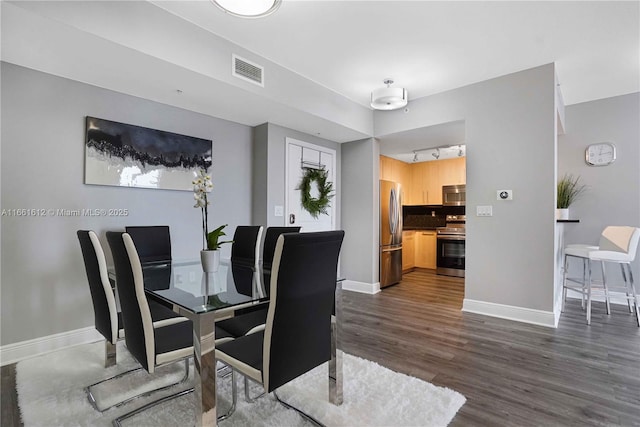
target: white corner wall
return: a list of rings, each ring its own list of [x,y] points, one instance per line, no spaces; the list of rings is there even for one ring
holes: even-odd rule
[[[556,149],[554,64],[549,64],[436,95],[418,99],[410,103],[408,111],[375,112],[375,135],[379,136],[456,120],[466,120],[467,153],[467,222],[465,298],[464,309],[494,316],[553,326],[555,206]],[[511,189],[515,198],[511,201],[496,201],[497,189]],[[476,206],[492,205],[493,217],[476,217]]]
[[[341,272],[346,279],[342,289],[370,293],[375,293],[379,291],[378,267],[379,262],[379,144],[377,140],[371,138],[363,140],[341,144],[341,150],[343,163],[342,174],[342,222],[345,235],[341,253]]]

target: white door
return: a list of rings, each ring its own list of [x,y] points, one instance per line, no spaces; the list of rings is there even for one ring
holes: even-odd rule
[[[335,206],[336,200],[335,161],[336,151],[330,149],[290,138],[286,138],[286,172],[285,224],[289,226],[302,226],[302,232],[335,230]],[[305,167],[322,167],[328,172],[328,181],[334,183],[334,195],[330,200],[330,206],[327,210],[327,214],[321,214],[315,219],[301,206],[301,192],[298,188],[305,171]],[[311,196],[317,199],[319,192],[313,182],[311,188]]]

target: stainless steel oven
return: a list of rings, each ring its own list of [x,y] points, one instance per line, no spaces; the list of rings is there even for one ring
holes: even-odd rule
[[[465,277],[465,242],[466,238],[465,225],[465,215],[447,215],[446,227],[437,228],[437,265],[436,274],[460,277]]]

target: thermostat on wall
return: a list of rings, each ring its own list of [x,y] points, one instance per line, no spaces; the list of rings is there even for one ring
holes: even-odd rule
[[[513,200],[513,191],[511,190],[497,190],[497,200]]]

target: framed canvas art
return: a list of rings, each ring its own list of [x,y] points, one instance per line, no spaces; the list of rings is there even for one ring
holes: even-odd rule
[[[89,184],[192,191],[192,181],[200,169],[208,171],[212,163],[212,141],[194,137],[86,116],[85,158],[85,184]]]

